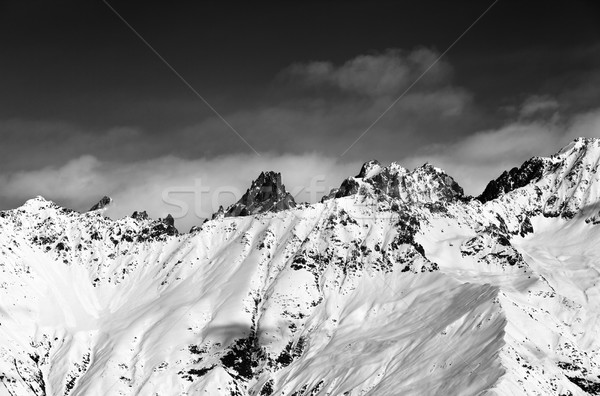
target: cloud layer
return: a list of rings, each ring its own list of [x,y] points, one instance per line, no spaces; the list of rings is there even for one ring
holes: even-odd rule
[[[282,173],[284,184],[299,202],[317,201],[350,174],[355,174],[360,167],[361,163],[341,163],[334,159],[315,154],[295,155],[277,155],[265,154],[260,157],[253,154],[238,154],[209,159],[192,160],[169,156],[132,163],[106,162],[88,155],[73,159],[58,167],[46,167],[38,170],[22,171],[1,175],[0,182],[3,186],[1,198],[17,206],[25,199],[39,195],[55,201],[64,206],[83,211],[87,210],[104,195],[112,196],[114,202],[109,213],[110,217],[118,218],[129,215],[136,210],[147,210],[152,217],[163,217],[170,213],[176,218],[176,225],[185,231],[218,210],[219,205],[229,205],[238,200],[262,170],[274,170]]]
[[[332,188],[338,187],[343,179],[356,174],[362,163],[358,161],[343,162],[338,158],[313,153],[309,154],[265,154],[260,157],[253,154],[239,154],[200,159],[186,159],[173,156],[164,156],[148,160],[129,162],[104,161],[88,154],[68,161],[60,166],[50,166],[34,170],[3,173],[0,178],[3,187],[0,197],[16,206],[27,198],[42,195],[63,205],[80,210],[87,210],[103,195],[110,195],[116,203],[110,213],[113,218],[129,215],[135,210],[147,210],[153,217],[163,217],[169,212],[177,218],[177,225],[183,230],[197,224],[217,210],[219,205],[229,205],[240,197],[253,179],[263,170],[275,170],[282,173],[284,183],[300,202],[316,202]],[[498,176],[503,170],[513,168],[534,155],[550,155],[578,136],[600,137],[600,110],[581,114],[564,121],[556,119],[552,122],[534,121],[510,123],[498,129],[482,131],[450,144],[435,144],[424,147],[413,155],[397,159],[403,166],[413,168],[427,162],[443,168],[465,188],[466,193],[475,195],[481,192],[488,181]]]
[[[311,86],[318,86],[326,83],[343,91],[377,97],[398,94],[409,86],[422,75],[421,87],[429,87],[445,83],[451,74],[451,67],[444,61],[436,61],[440,55],[436,52],[425,48],[421,48],[410,52],[403,51],[396,49],[391,49],[379,54],[362,55],[348,61],[342,65],[336,67],[333,63],[326,61],[293,64],[283,74]]]
[[[282,78],[296,88],[295,94],[228,113],[223,115],[263,156],[256,156],[216,117],[206,118],[195,124],[152,133],[135,126],[118,126],[105,130],[95,130],[67,123],[24,120],[0,120],[0,135],[4,138],[0,150],[0,201],[2,208],[16,207],[30,197],[41,195],[78,210],[86,210],[105,194],[115,199],[114,217],[129,215],[135,210],[147,210],[154,218],[173,213],[180,228],[185,230],[209,216],[221,205],[233,204],[263,169],[282,172],[284,183],[299,201],[315,202],[345,178],[356,174],[362,162],[375,158],[383,162],[397,161],[409,168],[429,162],[445,169],[471,194],[479,194],[488,181],[533,156],[552,154],[577,136],[600,137],[600,108],[581,111],[565,110],[564,98],[537,93],[507,107],[503,119],[490,126],[489,117],[476,104],[472,93],[452,83],[453,69],[448,62],[439,62],[343,157],[339,156],[382,112],[440,56],[436,51],[421,48],[411,51],[392,50],[358,56],[339,65],[324,61],[293,64],[282,72],[275,84],[280,84]]]
[[[476,195],[481,193],[487,182],[497,177],[503,171],[519,165],[533,156],[547,156],[553,154],[577,137],[593,137],[600,138],[600,108],[563,119],[556,114],[548,119],[528,120],[516,120],[497,129],[478,132],[453,143],[444,145],[435,144],[423,148],[415,155],[404,158],[403,162],[409,166],[416,166],[426,161],[443,168],[459,182],[468,194]]]

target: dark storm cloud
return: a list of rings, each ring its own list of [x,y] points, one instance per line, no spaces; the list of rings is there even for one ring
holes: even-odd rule
[[[265,89],[274,75],[289,65],[315,60],[338,65],[356,57],[391,48],[413,49],[420,46],[441,52],[488,6],[487,2],[458,1],[382,2],[263,2],[255,3],[203,2],[166,3],[151,1],[141,3],[114,0],[110,3],[198,90],[221,112],[229,113],[267,103],[279,92]],[[0,5],[0,56],[2,63],[0,82],[0,119],[16,119],[67,122],[86,128],[102,130],[118,126],[130,126],[157,133],[198,123],[211,116],[210,112],[102,2],[25,0],[18,2],[5,2]],[[455,84],[477,95],[478,101],[492,113],[501,101],[514,101],[514,96],[534,93],[552,80],[561,88],[571,80],[598,67],[597,57],[582,52],[600,38],[597,1],[556,2],[538,1],[519,2],[502,0],[448,54],[447,61],[455,67]],[[495,118],[488,116],[480,124],[496,122]],[[578,56],[573,53],[573,48],[582,48]]]
[[[302,84],[309,80],[312,87],[336,84],[340,89],[362,94],[337,97],[326,97],[317,92],[310,92],[273,103],[267,103],[251,108],[223,113],[227,120],[260,152],[299,153],[318,151],[331,156],[339,155],[389,104],[400,92],[439,55],[425,48],[412,51],[388,50],[378,54],[360,55],[337,66],[327,61],[329,75],[310,74],[317,62],[293,65],[285,69],[284,74],[292,74],[301,80],[293,82]],[[46,121],[7,120],[0,123],[0,131],[5,138],[5,144],[0,150],[6,169],[58,164],[66,159],[88,154],[104,159],[124,162],[151,158],[161,155],[176,155],[188,158],[244,152],[248,149],[221,120],[215,117],[207,117],[203,120],[186,126],[155,127],[150,130],[135,126],[117,126],[106,129],[62,122]],[[392,153],[397,156],[409,151],[411,142],[418,142],[426,129],[436,134],[458,128],[469,120],[465,110],[471,105],[470,93],[451,84],[451,66],[442,62],[428,72],[426,80],[410,92],[380,124],[373,134],[358,145],[356,155],[363,149],[374,148],[370,154],[391,157],[391,153],[375,149],[380,141],[393,139],[401,133],[405,144]],[[32,153],[40,153],[31,159],[14,158],[20,147]]]

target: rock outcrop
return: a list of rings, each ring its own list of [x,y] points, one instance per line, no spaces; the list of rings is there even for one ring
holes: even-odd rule
[[[287,192],[281,180],[281,174],[271,171],[267,172],[262,172],[256,180],[252,182],[250,187],[238,202],[229,207],[224,213],[225,217],[245,216],[268,212],[276,212],[292,208],[296,206],[293,196]]]

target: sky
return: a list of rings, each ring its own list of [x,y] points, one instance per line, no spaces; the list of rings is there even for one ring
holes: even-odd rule
[[[106,194],[114,199],[113,217],[124,216],[143,209],[156,218],[172,213],[181,231],[201,222],[220,206],[233,203],[263,170],[281,171],[284,184],[301,201],[315,202],[345,178],[356,174],[363,162],[375,158],[385,164],[395,161],[410,169],[428,162],[445,169],[469,194],[478,195],[492,178],[535,155],[551,155],[577,136],[600,137],[600,3],[593,1],[432,1],[176,2],[102,0],[85,2],[26,0],[0,3],[0,210],[14,208],[37,194],[77,210],[86,210]]]

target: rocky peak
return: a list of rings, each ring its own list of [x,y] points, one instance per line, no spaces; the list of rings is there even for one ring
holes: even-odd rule
[[[146,211],[134,211],[132,215],[130,216],[134,219],[139,220],[148,220],[149,218],[149,217]]]
[[[173,217],[171,214],[167,214],[167,216],[163,219],[162,220],[165,225],[172,227],[174,227],[174,222],[175,222]]]
[[[534,157],[522,164],[519,168],[515,167],[508,171],[504,171],[497,179],[490,181],[481,195],[477,199],[484,203],[494,199],[508,192],[525,186],[540,179],[544,170],[544,160],[538,157]]]
[[[93,206],[88,210],[90,211],[94,211],[105,208],[107,206],[112,202],[112,199],[110,197],[106,196],[104,196]]]
[[[170,213],[163,219],[159,219],[153,222],[150,235],[153,237],[157,237],[161,235],[166,235],[171,236],[176,235],[179,233],[174,224],[175,223],[174,219]]]
[[[578,137],[570,142],[570,143],[557,152],[556,154],[552,156],[554,158],[564,156],[571,156],[571,155],[583,152],[584,154],[590,151],[598,150],[600,147],[600,139],[596,138]]]
[[[521,194],[529,197],[530,203],[527,210],[531,212],[541,213],[546,216],[551,217],[559,216],[569,218],[583,212],[592,219],[600,218],[598,203],[600,199],[600,191],[597,186],[600,185],[600,139],[590,138],[578,138],[550,157],[535,157],[527,161],[519,168],[514,168],[507,172],[503,172],[497,179],[490,182],[484,191],[478,198],[483,203],[497,199],[506,200],[512,200]]]
[[[394,162],[383,168],[378,161],[372,160],[364,164],[356,177],[345,179],[339,189],[333,191],[328,198],[338,198],[356,194],[362,191],[375,194],[382,194],[408,202],[433,202],[443,200],[451,200],[463,196],[463,190],[453,179],[440,169],[428,164],[422,166],[411,171]]]
[[[372,160],[365,162],[362,166],[360,171],[356,178],[368,178],[373,176],[379,172],[382,168],[382,167],[379,161],[375,160]]]
[[[229,207],[225,213],[225,217],[229,217],[242,216],[267,212],[275,212],[295,207],[296,205],[292,195],[287,192],[281,180],[281,174],[271,171],[266,172],[262,172],[257,179],[252,182],[251,186],[241,198],[238,202]]]
[[[175,221],[172,215],[168,213],[165,218],[159,218],[158,220],[152,219],[150,217],[146,211],[134,211],[130,218],[135,220],[139,223],[150,227],[149,232],[150,236],[155,238],[164,235],[170,236],[175,235],[179,233],[175,225]]]
[[[487,202],[516,189],[547,179],[557,179],[561,182],[583,178],[588,181],[596,175],[598,166],[596,165],[600,160],[600,139],[580,137],[574,140],[555,154],[549,157],[534,157],[526,161],[519,167],[514,167],[509,171],[505,171],[496,179],[489,182],[484,191],[478,198],[481,202]]]
[[[411,179],[413,186],[413,190],[420,199],[426,198],[430,201],[451,200],[465,196],[462,188],[455,180],[441,169],[430,164],[426,163],[405,176],[406,179]]]
[[[224,217],[225,217],[225,211],[222,205],[220,205],[217,212],[213,213],[211,220],[220,219]]]

